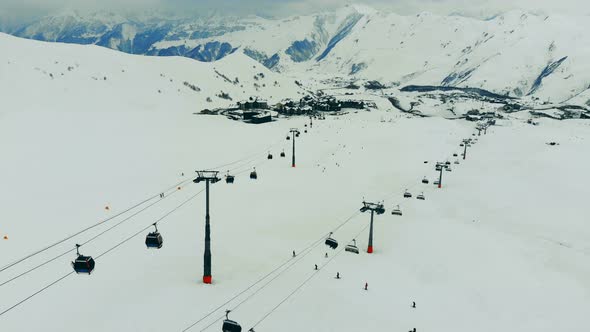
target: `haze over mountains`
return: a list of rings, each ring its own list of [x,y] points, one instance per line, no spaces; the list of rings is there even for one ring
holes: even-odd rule
[[[278,19],[255,17],[202,17],[187,19],[164,18],[156,15],[129,18],[115,14],[98,13],[82,16],[73,11],[66,11],[59,15],[47,16],[21,26],[4,27],[4,31],[20,37],[49,41],[98,45],[129,53],[162,56],[182,56],[208,62],[222,59],[235,52],[244,53],[272,70],[304,77],[310,72],[313,76],[377,80],[389,86],[403,86],[411,84],[476,87],[516,97],[534,96],[542,101],[564,102],[576,97],[583,102],[590,98],[590,66],[584,60],[590,58],[590,44],[586,33],[590,28],[590,23],[582,17],[550,16],[539,16],[529,13],[512,11],[483,20],[458,16],[442,16],[426,13],[410,16],[403,16],[358,5],[344,7],[336,11]]]

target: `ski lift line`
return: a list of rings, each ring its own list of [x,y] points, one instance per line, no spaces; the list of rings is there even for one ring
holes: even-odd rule
[[[7,284],[36,270],[68,254],[72,253],[76,249],[70,249],[57,256],[53,257],[53,258],[38,265],[32,268],[1,283],[0,282],[0,287],[1,287]]]
[[[290,269],[322,243],[323,238],[320,239],[301,252],[296,260],[289,259],[272,271],[232,298],[212,311],[207,315],[187,328],[183,330],[183,332],[187,331],[226,305],[245,293],[264,280],[279,270],[286,265],[288,265],[287,267],[277,274],[271,279],[261,286],[251,294],[241,301],[230,310],[234,311],[261,291],[267,286]],[[225,315],[218,318],[199,331],[205,331],[225,317]],[[292,263],[289,266],[288,263]]]
[[[339,249],[337,253],[331,256],[326,263],[317,270],[316,270],[305,280],[299,285],[290,293],[274,307],[253,325],[252,325],[251,329],[255,328],[265,320],[273,313],[283,304],[294,295],[309,282],[316,276],[318,275],[320,271],[330,264],[338,255],[344,251],[344,247]],[[354,238],[358,237],[359,235],[367,229],[369,225],[364,225]]]
[[[178,190],[176,190],[166,195],[163,198],[152,203],[143,208],[129,216],[124,219],[116,224],[97,234],[81,244],[81,246],[85,245],[93,241],[99,237],[126,222],[130,220],[134,217],[138,215],[151,207],[161,202],[163,199],[171,196],[178,192]]]
[[[42,292],[76,272],[72,271],[63,276],[23,299],[7,309],[1,312],[0,311],[0,316],[14,309]],[[149,223],[151,224],[138,232],[130,236],[117,244],[96,257],[95,260],[96,260],[114,250],[143,232],[153,226],[153,223]],[[162,216],[156,222],[160,222],[195,198],[206,190],[204,188],[198,192],[187,199],[173,209]]]
[[[169,216],[184,206],[205,191],[205,189],[202,189],[187,199],[165,214],[154,222],[150,223],[147,227],[145,227],[139,231],[128,237],[114,246],[97,256],[96,256],[95,260],[97,260],[103,256],[114,250],[135,237],[144,232],[148,229],[152,227],[154,223],[159,223],[166,219]]]
[[[263,150],[247,155],[247,156],[235,161],[231,162],[215,167],[210,168],[205,170],[214,170],[233,165],[237,164],[241,162],[244,162],[248,160],[254,159],[259,156],[262,155],[277,145],[282,142],[282,139],[279,139],[269,146]]]
[[[81,244],[81,246],[85,245],[93,241],[108,232],[126,222],[130,220],[139,214],[153,206],[159,203],[163,200],[163,198],[153,202],[145,207],[122,220],[116,224],[96,235]],[[18,275],[1,283],[0,282],[0,287],[1,287],[11,282],[32,272],[60,258],[73,251],[73,248],[65,252],[54,257]],[[171,193],[163,197],[165,198],[170,196],[179,191],[177,189]]]
[[[76,272],[72,271],[64,275],[58,279],[40,289],[34,293],[30,295],[8,308],[0,312],[0,317],[12,310],[39,294],[58,283]]]
[[[121,216],[134,209],[154,199],[159,197],[160,193],[152,196],[112,216],[87,227],[54,243],[25,256],[5,266],[0,269],[0,273],[35,256],[69,240],[92,229],[97,227],[109,221]],[[193,181],[192,180],[184,180],[172,186],[165,190],[167,192],[182,185],[188,181]]]
[[[247,288],[236,295],[210,312],[188,327],[182,331],[185,332],[189,330],[196,325],[208,317],[215,312],[234,300],[241,295],[245,293],[264,280],[286,265],[291,262],[294,265],[302,259],[316,247],[322,243],[325,238],[329,233],[326,233],[316,241],[312,242],[309,246],[304,249],[300,251],[299,258],[294,261],[290,259],[286,261],[270,272],[255,282]],[[355,217],[361,213],[357,210],[337,227],[332,231],[335,232],[351,221]],[[277,276],[270,281],[265,284],[258,290],[255,292],[257,293],[277,278]],[[241,301],[233,310],[237,309],[237,308],[246,301]],[[292,265],[283,270],[279,275],[280,275],[290,268]],[[217,319],[214,323],[224,318],[226,316],[222,316],[221,318]],[[253,296],[254,295],[249,295],[248,299]],[[205,329],[209,328],[212,324],[205,328]]]

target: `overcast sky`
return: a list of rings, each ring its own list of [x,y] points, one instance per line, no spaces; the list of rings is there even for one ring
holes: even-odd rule
[[[364,4],[378,8],[387,8],[402,14],[412,14],[426,11],[441,14],[447,14],[458,13],[471,16],[484,17],[512,9],[522,9],[534,12],[550,14],[556,13],[586,15],[590,15],[590,0],[361,0],[353,1],[331,0],[0,0],[0,11],[3,17],[10,16],[20,16],[24,14],[43,14],[66,8],[82,10],[95,10],[108,9],[114,11],[136,11],[166,9],[193,10],[204,14],[212,12],[234,14],[257,14],[281,16],[310,12],[344,6],[349,3],[357,3]]]

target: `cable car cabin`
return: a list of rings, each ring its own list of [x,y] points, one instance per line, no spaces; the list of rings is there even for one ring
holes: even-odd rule
[[[336,249],[338,247],[338,243],[336,239],[331,238],[331,233],[330,236],[326,239],[325,244],[331,248],[332,249]]]
[[[464,147],[464,144],[462,143],[461,142],[460,147]]]
[[[454,152],[453,157],[458,157],[458,155],[459,154],[455,153]]]
[[[446,161],[445,164],[446,166],[447,164],[447,166],[451,164],[450,161]]]
[[[241,326],[235,321],[227,319],[225,319],[223,323],[222,330],[224,332],[241,332],[242,330]]]
[[[423,184],[429,184],[429,180],[427,178],[423,178],[422,181]]]
[[[236,321],[230,320],[228,316],[229,316],[230,310],[226,310],[226,318],[223,323],[222,327],[222,331],[225,332],[241,332],[242,328],[241,327]]]
[[[423,193],[422,193],[418,195],[417,198],[419,200],[425,200],[425,197]]]
[[[235,179],[235,177],[230,175],[227,175],[226,178],[226,183],[231,184],[233,184]]]
[[[304,130],[304,134],[305,133],[309,132],[306,130],[308,129]]]
[[[290,140],[291,139],[289,135],[288,137],[287,135],[286,140]]]
[[[411,198],[412,196],[412,194],[410,192],[406,191],[403,196],[405,198]]]
[[[283,158],[285,157],[285,152],[281,152],[280,157],[284,157]]]
[[[298,131],[296,134],[296,137],[299,137],[300,135],[300,133]]]
[[[252,171],[250,174],[250,179],[256,180],[257,178],[257,173],[256,171]]]
[[[267,159],[271,160],[272,158],[273,160],[273,155],[269,153],[267,157]]]
[[[95,266],[95,262],[93,258],[89,256],[78,255],[78,256],[74,262],[72,262],[72,265],[76,273],[80,274],[81,273],[91,274]]]
[[[148,249],[159,249],[162,247],[163,243],[163,239],[160,233],[156,231],[154,232],[150,232],[146,237],[145,243]]]

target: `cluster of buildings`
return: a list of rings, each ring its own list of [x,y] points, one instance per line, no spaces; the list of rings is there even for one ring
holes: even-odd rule
[[[298,101],[287,99],[275,105],[270,105],[264,100],[251,98],[246,101],[238,102],[235,107],[217,111],[213,113],[209,110],[207,114],[223,114],[234,120],[241,120],[250,123],[256,124],[270,122],[280,115],[290,116],[295,115],[315,115],[326,112],[336,114],[344,109],[365,109],[374,105],[373,103],[365,101],[353,100],[338,100],[331,96],[305,96]]]

